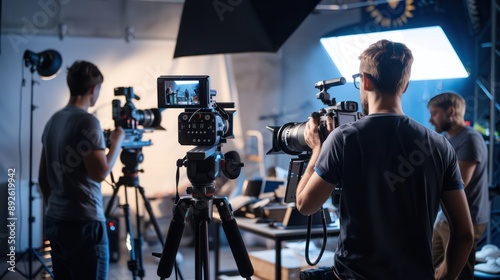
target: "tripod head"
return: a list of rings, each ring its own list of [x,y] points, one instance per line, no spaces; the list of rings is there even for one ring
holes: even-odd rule
[[[123,149],[120,155],[120,159],[124,166],[122,169],[123,175],[120,179],[125,185],[132,186],[138,186],[139,182],[138,173],[144,170],[139,169],[139,164],[144,161],[144,156],[142,152],[142,148],[135,148],[133,149]]]
[[[188,193],[192,195],[195,198],[212,198],[215,192],[215,180],[221,177],[222,174],[229,179],[235,179],[239,176],[241,169],[244,165],[241,161],[239,155],[236,151],[232,151],[228,152],[223,155],[221,151],[221,144],[214,146],[198,146],[188,151],[185,158],[178,160],[177,165],[178,167],[185,166],[187,169],[187,176],[193,187],[188,188]]]

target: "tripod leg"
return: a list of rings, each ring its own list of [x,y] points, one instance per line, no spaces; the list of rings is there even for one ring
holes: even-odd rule
[[[249,279],[253,275],[254,271],[252,264],[250,260],[245,246],[241,235],[228,200],[226,197],[218,197],[214,198],[220,217],[222,224],[223,229],[229,244],[239,272],[242,277]]]
[[[203,220],[196,221],[195,232],[195,280],[209,279],[210,274],[209,263],[209,254],[208,231],[208,222]]]
[[[202,240],[203,242],[201,247],[203,248],[202,256],[203,258],[203,263],[204,279],[209,280],[210,278],[210,271],[209,252],[209,248],[208,227],[208,221],[204,221],[202,225],[203,226],[202,230],[203,238]]]
[[[128,203],[128,200],[127,191],[125,188],[125,203],[122,207],[125,215],[126,230],[128,235],[129,240],[130,252],[130,259],[127,264],[130,271],[132,272],[133,278],[135,280],[137,275],[137,269],[135,246],[132,223],[131,224],[130,215],[130,207]]]
[[[109,201],[105,211],[105,217],[108,218],[110,214],[116,198],[118,190],[119,190],[120,185],[117,185],[113,187],[113,193]]]
[[[151,221],[154,227],[155,231],[162,246],[164,246],[164,238],[163,238],[161,230],[155,217],[149,200],[145,195],[145,193],[144,188],[139,186],[138,188],[141,195],[143,199],[145,207],[149,215]]]
[[[135,187],[136,209],[136,219],[137,235],[134,241],[136,257],[137,272],[138,276],[142,279],[145,275],[145,273],[143,265],[143,256],[142,252],[143,238],[141,231],[141,223],[142,225],[141,217],[139,211],[139,199],[138,194],[137,192],[139,187]]]
[[[51,269],[48,267],[43,259],[37,251],[33,251],[33,252],[35,256],[39,261],[42,265],[39,269],[35,274],[36,275],[42,271],[42,268],[46,270],[49,273],[50,277],[54,278],[54,275]]]
[[[190,207],[190,198],[184,198],[179,200],[175,206],[173,213],[173,217],[170,223],[160,260],[157,270],[157,274],[159,277],[166,278],[170,277],[176,258],[181,239],[184,231],[187,213]]]
[[[163,249],[164,245],[165,247],[165,242],[163,236],[162,237],[162,232],[157,221],[152,209],[149,199],[145,196],[145,192],[143,187],[138,186],[139,191],[143,199],[145,207],[149,215],[151,221],[155,229],[155,231]],[[184,279],[179,269],[178,270],[177,262],[175,262],[175,270],[179,276],[180,280]]]

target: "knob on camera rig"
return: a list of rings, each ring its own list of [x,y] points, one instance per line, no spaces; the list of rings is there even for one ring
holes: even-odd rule
[[[180,197],[177,195],[171,221],[156,274],[162,278],[167,278],[171,275],[175,259],[183,233],[187,217],[193,217],[195,229],[195,280],[210,279],[209,267],[208,223],[213,219],[212,211],[215,204],[217,208],[220,220],[241,276],[248,279],[253,275],[254,271],[237,225],[233,215],[233,211],[227,198],[215,196],[215,180],[223,174],[229,179],[235,179],[239,176],[242,165],[239,155],[235,150],[222,154],[222,145],[228,138],[234,138],[232,126],[234,110],[225,110],[234,107],[234,103],[216,103],[212,98],[217,93],[209,87],[209,76],[161,76],[157,79],[158,93],[158,108],[182,108],[186,110],[178,116],[178,140],[180,145],[192,145],[196,147],[187,152],[185,158],[177,160],[177,168],[186,167],[188,179],[192,185],[188,190],[189,196]]]

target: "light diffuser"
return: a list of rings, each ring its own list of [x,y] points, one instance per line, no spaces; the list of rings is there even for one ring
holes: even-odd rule
[[[412,68],[411,80],[428,80],[461,78],[465,78],[469,75],[466,70],[446,35],[440,26],[428,27],[360,34],[331,37],[320,39],[321,43],[342,75],[348,82],[352,82],[352,75],[359,72],[359,62],[358,55],[371,44],[379,40],[384,39],[403,43],[411,49],[414,57],[414,62]]]

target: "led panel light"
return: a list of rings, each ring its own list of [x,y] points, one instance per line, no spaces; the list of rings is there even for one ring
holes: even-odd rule
[[[456,52],[444,32],[440,26],[428,27],[372,33],[349,35],[324,38],[320,39],[321,43],[342,75],[348,82],[352,82],[352,75],[359,72],[359,62],[358,55],[371,44],[379,40],[384,39],[403,43],[411,49],[414,59],[412,69],[411,80],[428,80],[461,78],[465,78],[469,75],[465,69]]]

